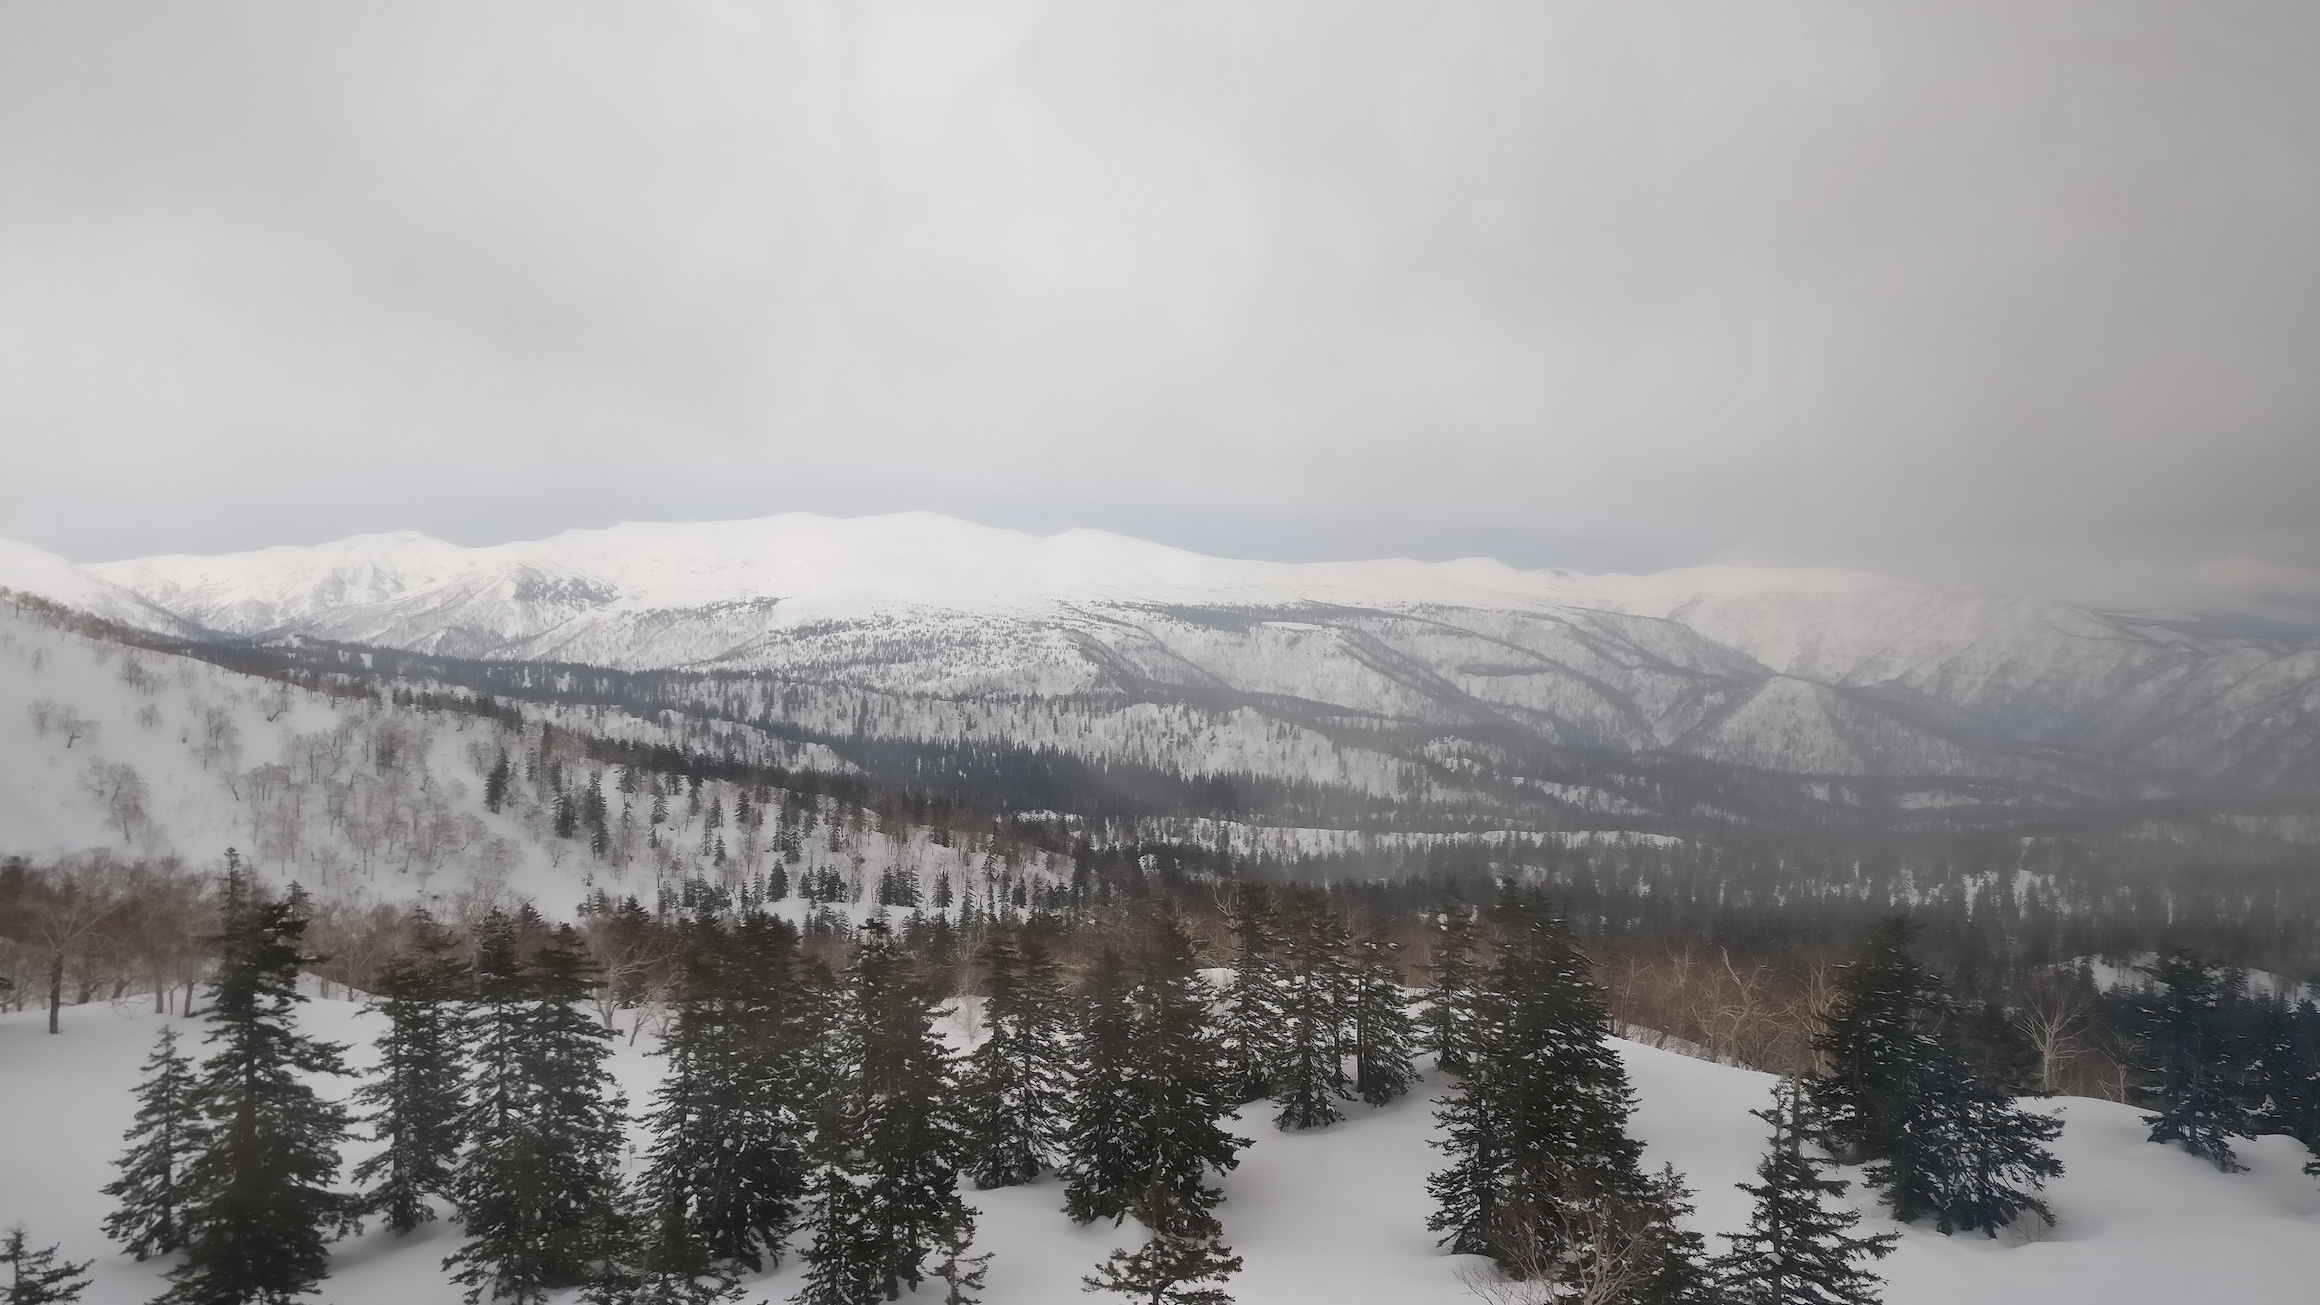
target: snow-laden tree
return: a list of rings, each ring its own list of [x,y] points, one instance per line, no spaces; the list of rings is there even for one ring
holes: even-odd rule
[[[965,1132],[964,1171],[981,1190],[1027,1183],[1062,1158],[1071,1090],[1070,1003],[1055,962],[1039,936],[1011,928],[992,931],[981,952],[987,993],[982,1009],[987,1038],[969,1055],[960,1090],[960,1114]]]
[[[1849,1184],[1824,1174],[1834,1162],[1806,1153],[1802,1084],[1793,1079],[1782,1079],[1769,1109],[1751,1112],[1771,1127],[1768,1151],[1757,1168],[1758,1184],[1737,1184],[1755,1200],[1747,1229],[1730,1236],[1730,1250],[1711,1264],[1718,1299],[1731,1305],[1876,1305],[1881,1279],[1860,1261],[1885,1257],[1899,1238],[1894,1233],[1859,1238],[1851,1233],[1861,1217],[1857,1212],[1832,1208],[1828,1202],[1841,1196]]]

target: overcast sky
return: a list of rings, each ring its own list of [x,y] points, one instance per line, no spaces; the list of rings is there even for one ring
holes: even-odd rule
[[[85,560],[302,542],[401,527],[477,544],[617,521],[925,509],[1041,531],[1086,524],[1217,553],[1284,558],[1495,555],[1523,564],[1635,570],[1716,559],[1825,563],[2079,591],[2236,557],[2320,567],[2320,6],[2153,3],[1356,3],[780,3],[695,0],[349,4],[0,0],[0,532]]]

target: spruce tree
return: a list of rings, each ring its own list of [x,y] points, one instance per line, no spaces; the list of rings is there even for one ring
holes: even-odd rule
[[[499,752],[496,762],[487,775],[484,794],[485,807],[489,812],[497,814],[505,801],[511,776],[511,770],[507,752],[503,747]]]
[[[1508,890],[1494,912],[1498,945],[1474,998],[1468,1070],[1437,1110],[1449,1164],[1428,1181],[1438,1207],[1428,1224],[1454,1252],[1489,1255],[1509,1274],[1534,1277],[1577,1264],[1578,1271],[1628,1283],[1613,1299],[1636,1302],[1684,1299],[1699,1275],[1697,1238],[1679,1230],[1683,1188],[1671,1173],[1652,1179],[1640,1170],[1640,1145],[1625,1132],[1633,1102],[1623,1067],[1606,1040],[1607,1014],[1564,924],[1536,895]]]
[[[430,1198],[448,1195],[461,1141],[460,1125],[464,1104],[464,1072],[458,1004],[466,975],[449,932],[421,911],[413,922],[414,934],[407,948],[384,968],[371,1007],[388,1025],[378,1041],[379,1061],[372,1078],[354,1093],[356,1104],[367,1108],[373,1137],[385,1146],[354,1169],[354,1183],[367,1187],[359,1201],[361,1212],[378,1214],[397,1234],[406,1234],[436,1216]]]
[[[1856,958],[1841,969],[1836,999],[1814,1043],[1831,1070],[1808,1083],[1808,1094],[1839,1159],[1851,1162],[1886,1157],[1904,1144],[1911,1096],[1925,1066],[1943,1057],[1938,1031],[1945,1006],[1939,978],[1919,964],[1911,952],[1915,926],[1897,917],[1875,926]]]
[[[867,925],[849,975],[851,981],[839,1028],[845,1061],[816,1128],[815,1151],[821,1167],[812,1191],[814,1242],[802,1255],[810,1267],[805,1288],[796,1299],[809,1305],[866,1305],[924,1281],[925,1261],[947,1229],[973,1218],[956,1191],[962,1135],[951,1113],[956,1082],[950,1056],[933,1029],[939,1002],[881,919]]]
[[[1408,1093],[1419,1079],[1411,1057],[1416,1032],[1399,972],[1392,959],[1393,946],[1381,929],[1372,927],[1355,941],[1352,957],[1353,994],[1350,1014],[1356,1094],[1367,1104],[1380,1107]]]
[[[2305,997],[2291,1008],[2283,1001],[2275,1001],[2267,1007],[2257,1035],[2260,1045],[2256,1069],[2265,1104],[2261,1122],[2266,1131],[2284,1133],[2297,1139],[2316,1157],[2305,1165],[2305,1172],[2320,1177],[2320,1005]]]
[[[1221,1048],[1227,1064],[1226,1089],[1239,1103],[1271,1097],[1285,1037],[1284,994],[1279,954],[1281,946],[1278,916],[1271,891],[1264,885],[1245,881],[1235,884],[1224,912],[1234,940],[1233,982],[1222,1003],[1219,1032]]]
[[[988,993],[982,1010],[988,1037],[970,1054],[961,1087],[960,1112],[966,1133],[963,1169],[979,1190],[1028,1183],[1062,1157],[1070,1094],[1070,1010],[1057,967],[1037,935],[995,930],[982,951]]]
[[[2033,1192],[2063,1169],[2045,1145],[2061,1132],[2061,1120],[2016,1108],[2009,1096],[1979,1081],[1962,1059],[1945,1053],[1918,1068],[1906,1098],[1901,1144],[1869,1165],[1864,1178],[1880,1189],[1893,1216],[1904,1223],[1931,1216],[1939,1232],[1979,1231],[1991,1237],[2026,1210],[2050,1219],[2050,1212]]]
[[[640,1222],[663,1248],[660,1260],[679,1258],[668,1245],[678,1230],[698,1239],[704,1260],[756,1270],[778,1262],[805,1184],[808,1113],[802,1071],[806,1031],[795,968],[796,932],[775,918],[751,912],[729,929],[705,911],[688,929],[671,1024],[660,1050],[668,1065],[648,1120],[654,1139],[640,1187],[645,1212]]]
[[[1133,974],[1124,955],[1107,945],[1091,964],[1081,986],[1079,1019],[1073,1049],[1073,1074],[1064,1139],[1066,1159],[1062,1169],[1066,1199],[1065,1211],[1076,1223],[1123,1216],[1151,1178],[1142,1166],[1140,1095],[1133,1086],[1140,1057]]]
[[[1182,1204],[1207,1209],[1223,1198],[1205,1182],[1209,1169],[1230,1170],[1246,1141],[1223,1127],[1234,1108],[1224,1057],[1208,1018],[1213,992],[1201,978],[1190,938],[1174,915],[1159,914],[1148,920],[1135,967],[1108,950],[1097,958],[1085,990],[1065,1167],[1066,1211],[1076,1222],[1125,1218],[1154,1182],[1165,1183]]]
[[[303,1035],[296,1029],[295,1010],[307,999],[297,990],[307,918],[303,893],[273,899],[239,871],[229,875],[219,958],[207,1013],[209,1054],[194,1088],[203,1127],[202,1146],[186,1170],[182,1225],[186,1258],[170,1275],[173,1285],[165,1299],[176,1305],[277,1305],[313,1291],[328,1272],[324,1233],[345,1215],[346,1201],[329,1187],[339,1166],[338,1148],[347,1130],[345,1111],[320,1097],[309,1080],[314,1076],[345,1074],[340,1046]]]
[[[139,1260],[178,1249],[185,1240],[183,1207],[188,1168],[205,1143],[191,1059],[177,1049],[177,1030],[166,1025],[145,1065],[136,1096],[139,1104],[133,1125],[124,1136],[129,1145],[118,1163],[120,1177],[102,1190],[119,1204],[104,1222],[105,1235],[122,1243]]]
[[[1341,1049],[1345,1041],[1344,1017],[1349,1013],[1351,978],[1346,962],[1347,942],[1342,924],[1321,892],[1306,887],[1285,894],[1282,960],[1282,1037],[1275,1069],[1272,1099],[1278,1110],[1275,1123],[1284,1130],[1322,1128],[1345,1117],[1336,1102],[1350,1098]]]
[[[1221,1242],[1221,1225],[1199,1204],[1185,1202],[1175,1188],[1164,1182],[1155,1182],[1134,1205],[1133,1212],[1151,1231],[1145,1243],[1135,1251],[1116,1250],[1083,1281],[1084,1291],[1118,1293],[1144,1305],[1231,1305],[1233,1297],[1223,1289],[1198,1284],[1224,1282],[1241,1269],[1243,1261]]]
[[[980,1305],[991,1253],[972,1254],[974,1227],[971,1219],[954,1218],[939,1231],[934,1248],[936,1258],[930,1274],[944,1283],[940,1305]]]
[[[58,1245],[36,1248],[29,1243],[26,1228],[17,1224],[0,1239],[0,1264],[9,1274],[0,1305],[66,1305],[79,1300],[89,1282],[87,1271],[93,1262],[58,1261]]]
[[[1990,1235],[2022,1212],[2048,1213],[2033,1191],[2063,1170],[2045,1145],[2060,1133],[2060,1120],[2020,1110],[2007,1090],[1978,1074],[1944,1034],[1951,1008],[1940,981],[1912,955],[1913,926],[1896,918],[1875,928],[1860,955],[1841,973],[1836,1001],[1815,1043],[1831,1070],[1807,1085],[1824,1132],[1842,1159],[1870,1162],[1866,1181],[1879,1188],[1894,1217],[1906,1223],[1930,1216],[1942,1233],[1976,1229]]]
[[[1717,1299],[1730,1305],[1876,1305],[1880,1278],[1858,1261],[1883,1258],[1899,1238],[1893,1233],[1860,1238],[1849,1233],[1861,1218],[1855,1211],[1831,1209],[1825,1202],[1842,1195],[1849,1184],[1824,1176],[1831,1162],[1805,1154],[1803,1087],[1795,1079],[1782,1079],[1769,1109],[1751,1112],[1771,1127],[1770,1146],[1757,1169],[1759,1184],[1737,1184],[1756,1200],[1746,1231],[1730,1236],[1731,1249],[1712,1263]]]
[[[1437,1067],[1447,1074],[1459,1075],[1468,1072],[1476,1013],[1479,954],[1476,919],[1466,904],[1453,900],[1442,911],[1426,971],[1432,984],[1425,1001],[1419,1048],[1435,1055]]]
[[[473,995],[464,1026],[472,1066],[468,1102],[459,1125],[469,1144],[453,1177],[452,1191],[468,1241],[444,1262],[471,1305],[487,1297],[536,1305],[554,1289],[585,1284],[619,1223],[617,1160],[625,1109],[604,1067],[610,1035],[579,1006],[592,986],[576,935],[567,925],[555,931],[527,962],[518,949],[515,922],[495,910],[479,928]]]
[[[2249,1055],[2232,1029],[2217,971],[2189,952],[2176,950],[2141,971],[2153,981],[2153,990],[2137,1003],[2133,1099],[2158,1111],[2145,1119],[2152,1143],[2177,1143],[2227,1173],[2242,1170],[2229,1139],[2254,1135],[2254,1122],[2248,1099]]]

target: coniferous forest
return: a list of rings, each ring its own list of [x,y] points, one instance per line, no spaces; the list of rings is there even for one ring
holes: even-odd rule
[[[2039,1096],[2083,1081],[2091,1060],[2148,1116],[2149,1137],[2232,1170],[2235,1140],[2285,1133],[2320,1151],[2320,1011],[2180,949],[2103,988],[2085,966],[1992,975],[1936,964],[1924,923],[1895,915],[1810,958],[1792,998],[1781,948],[1763,948],[1745,972],[1730,948],[1627,946],[1535,877],[1448,876],[1432,885],[1278,884],[1147,874],[1137,890],[1096,885],[948,913],[885,906],[857,924],[825,912],[801,926],[750,899],[590,900],[571,924],[519,906],[453,922],[412,910],[367,919],[368,937],[234,867],[179,921],[202,956],[196,996],[164,993],[203,1021],[198,1041],[165,1030],[134,1087],[138,1115],[120,1153],[105,1230],[129,1255],[176,1255],[169,1301],[286,1301],[326,1291],[333,1237],[373,1220],[400,1235],[447,1218],[462,1234],[445,1265],[471,1302],[538,1301],[575,1289],[592,1302],[711,1301],[731,1297],[742,1275],[798,1260],[809,1305],[865,1305],[913,1291],[972,1301],[989,1263],[962,1193],[1051,1180],[1058,1220],[1140,1225],[1148,1240],[1087,1269],[1088,1290],[1153,1301],[1226,1301],[1237,1262],[1218,1185],[1255,1129],[1314,1130],[1435,1081],[1439,1163],[1427,1181],[1428,1229],[1445,1252],[1487,1257],[1505,1281],[1606,1302],[1870,1301],[1885,1240],[1853,1234],[1827,1167],[1851,1163],[1891,1217],[1957,1236],[1987,1236],[2048,1215],[2039,1191],[2061,1172]],[[1688,1001],[1741,1021],[1712,1055],[1781,1072],[1750,1220],[1717,1256],[1687,1224],[1692,1195],[1681,1172],[1646,1167],[1628,1123],[1634,1094],[1605,1033],[1666,1028]],[[316,1084],[348,1078],[345,1048],[305,1036],[296,1017],[318,978],[360,993],[381,1020],[374,1059],[340,1108]],[[612,1045],[651,1022],[665,1074],[649,1100],[626,1102],[605,1070]],[[3,885],[12,929],[75,890],[68,873],[11,866]],[[71,1300],[71,1275],[12,1241],[33,1289]],[[632,1117],[651,1141],[624,1178],[621,1150]],[[359,1166],[340,1162],[354,1138],[378,1144]]]

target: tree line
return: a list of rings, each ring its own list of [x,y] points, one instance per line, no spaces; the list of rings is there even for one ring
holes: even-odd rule
[[[1090,1287],[1161,1301],[1218,1301],[1238,1261],[1224,1241],[1217,1180],[1247,1143],[1235,1121],[1320,1129],[1412,1091],[1424,1071],[1443,1076],[1431,1223],[1446,1249],[1489,1257],[1496,1281],[1604,1303],[1796,1299],[1788,1279],[1811,1274],[1837,1300],[1870,1301],[1885,1240],[1854,1236],[1826,1167],[1859,1162],[1896,1218],[1986,1234],[2042,1208],[2036,1189],[2060,1170],[2046,1146],[2060,1126],[2018,1099],[2022,1043],[1979,1023],[1919,957],[1906,922],[1883,924],[1837,971],[1812,1041],[1821,1066],[1776,1093],[1752,1222],[1709,1257],[1679,1174],[1646,1171],[1628,1123],[1633,1101],[1594,968],[1564,916],[1543,895],[1508,884],[1485,910],[1450,902],[1430,914],[1423,958],[1317,889],[1237,884],[1219,904],[1220,942],[1168,903],[1147,903],[1068,930],[1053,916],[990,926],[967,951],[922,917],[872,920],[835,948],[758,909],[660,918],[675,972],[657,1049],[665,1073],[639,1118],[651,1140],[633,1177],[620,1164],[628,1113],[606,1069],[612,1033],[591,1008],[607,982],[580,930],[522,909],[490,911],[461,929],[413,913],[367,998],[382,1019],[377,1067],[341,1109],[311,1085],[344,1072],[344,1050],[299,1030],[300,974],[317,965],[303,893],[269,894],[238,869],[227,877],[200,1063],[166,1030],[146,1068],[107,1231],[138,1256],[179,1252],[169,1301],[287,1301],[323,1280],[329,1238],[373,1218],[402,1234],[448,1211],[466,1236],[445,1266],[473,1300],[537,1301],[570,1287],[599,1302],[725,1300],[740,1276],[800,1258],[806,1305],[853,1305],[936,1281],[951,1302],[976,1300],[986,1266],[961,1192],[1057,1177],[1063,1213],[1079,1222],[1138,1220],[1146,1235],[1089,1272]],[[2153,1139],[2195,1149],[2247,1121],[2216,1123],[2209,1043],[2191,1034],[2149,1045],[2192,1056],[2153,1067]],[[941,1026],[962,962],[972,968],[972,1048],[956,1051]],[[2221,1009],[2180,973],[2147,997],[2156,1018]],[[358,1133],[378,1146],[339,1189],[339,1148]]]

